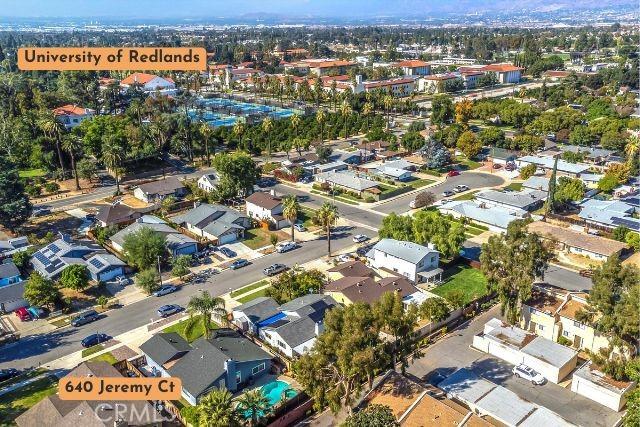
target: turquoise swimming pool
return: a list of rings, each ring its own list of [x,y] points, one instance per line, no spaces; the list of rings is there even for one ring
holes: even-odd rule
[[[282,402],[284,397],[285,401],[296,396],[298,393],[295,389],[291,388],[290,384],[284,381],[278,380],[274,380],[261,387],[261,390],[269,402],[270,406],[273,407]],[[244,411],[243,416],[248,420],[251,416],[251,411]],[[284,395],[286,390],[286,396]],[[262,417],[264,414],[260,414]]]

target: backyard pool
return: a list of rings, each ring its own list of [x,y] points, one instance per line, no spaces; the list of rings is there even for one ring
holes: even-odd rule
[[[285,397],[285,401],[296,396],[298,393],[295,389],[291,388],[290,384],[284,381],[278,380],[274,380],[261,387],[261,390],[272,408],[283,401],[283,396]],[[251,418],[251,411],[244,411],[243,416],[247,419]],[[260,417],[264,416],[264,413],[259,413]]]

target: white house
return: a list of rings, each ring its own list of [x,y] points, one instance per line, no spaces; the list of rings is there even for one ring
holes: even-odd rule
[[[467,200],[451,200],[438,207],[438,210],[444,214],[449,214],[456,218],[467,218],[475,222],[488,227],[490,231],[499,232],[504,232],[512,221],[522,219],[530,216],[527,211],[515,209],[507,209],[497,206],[493,206],[489,207],[481,203]]]
[[[186,228],[189,232],[214,242],[220,245],[233,242],[244,236],[244,230],[250,227],[250,221],[249,217],[236,210],[219,205],[213,204],[201,204],[183,214],[173,217],[172,221]]]
[[[621,411],[626,403],[628,394],[636,388],[636,383],[632,381],[619,381],[615,380],[599,370],[589,361],[575,371],[572,377],[571,391],[586,397],[615,411]]]
[[[162,77],[152,74],[135,72],[121,81],[120,84],[123,88],[128,88],[135,85],[140,85],[143,91],[150,92],[158,90],[161,91],[170,91],[175,90],[176,86],[174,81],[167,77]]]
[[[63,124],[67,129],[71,129],[79,125],[83,121],[94,117],[96,111],[91,109],[68,104],[57,108],[52,111],[57,120]]]
[[[135,197],[147,203],[151,203],[158,202],[169,196],[177,197],[178,198],[186,195],[187,190],[176,177],[169,176],[164,179],[150,182],[141,185],[136,188],[133,193]]]
[[[265,221],[274,225],[277,230],[290,225],[289,221],[283,216],[283,206],[282,199],[266,192],[255,192],[246,198],[246,212],[248,216],[258,221],[265,222]]]
[[[201,189],[206,192],[210,192],[213,191],[216,185],[217,177],[215,174],[211,173],[209,174],[203,174],[197,181],[197,187]]]
[[[433,245],[425,246],[419,245],[415,243],[385,238],[376,243],[366,255],[368,261],[371,266],[378,269],[384,269],[405,277],[413,282],[428,281],[435,281],[436,278],[441,277],[442,269],[438,268],[439,260],[439,253]]]

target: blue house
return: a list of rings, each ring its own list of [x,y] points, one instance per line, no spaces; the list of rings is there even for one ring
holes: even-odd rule
[[[29,305],[23,297],[25,283],[22,279],[19,271],[13,262],[7,262],[0,265],[0,312],[4,313],[11,312],[20,307]]]

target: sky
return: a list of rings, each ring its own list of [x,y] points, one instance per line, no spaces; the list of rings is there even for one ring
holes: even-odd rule
[[[524,7],[549,7],[549,5],[563,7],[574,7],[628,4],[630,0],[541,0],[0,0],[0,17],[35,17],[114,18],[157,19],[195,17],[201,18],[212,17],[237,17],[245,14],[264,13],[292,16],[357,17],[412,15],[421,15],[444,12],[479,12],[502,9],[514,10]]]

